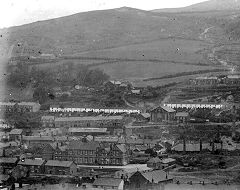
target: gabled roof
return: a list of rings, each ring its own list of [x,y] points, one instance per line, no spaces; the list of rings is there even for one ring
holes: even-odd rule
[[[4,158],[0,158],[0,163],[12,163],[12,164],[16,163],[18,159],[16,158],[6,157],[2,157]]]
[[[45,165],[45,166],[49,166],[64,167],[70,167],[73,163],[73,161],[66,161],[52,160],[48,160],[46,164]]]
[[[71,141],[68,146],[68,149],[72,149],[87,150],[95,150],[99,147],[99,143],[94,141],[89,142],[85,143],[81,141]]]
[[[119,144],[115,146],[122,152],[125,153],[127,150],[125,145],[123,144]]]
[[[36,166],[40,166],[44,164],[42,163],[46,162],[44,160],[36,159],[26,159],[23,161],[20,160],[18,163],[18,165],[23,165]]]
[[[171,113],[175,112],[175,110],[169,107],[165,106],[158,106],[150,110],[151,112],[159,108],[160,108],[166,111],[167,112]]]
[[[12,129],[9,134],[12,135],[21,135],[23,131],[22,129]]]
[[[152,158],[146,162],[150,163],[160,163],[162,161],[157,157],[153,157],[155,158]]]
[[[98,178],[94,181],[93,185],[96,186],[103,186],[107,187],[105,186],[109,187],[107,186],[113,187],[111,186],[118,187],[123,180],[122,179],[114,178]]]
[[[158,183],[164,181],[170,180],[174,178],[173,177],[168,175],[167,174],[165,171],[161,170],[152,170],[154,171],[141,172],[142,176],[151,183]]]

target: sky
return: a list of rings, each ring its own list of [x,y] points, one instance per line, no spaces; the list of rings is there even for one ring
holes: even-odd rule
[[[76,13],[90,11],[95,10],[99,10],[117,8],[125,6],[145,10],[150,10],[163,8],[167,8],[182,7],[201,2],[205,1],[207,0],[0,0],[0,28],[12,26],[20,25],[33,22],[40,20],[44,20],[69,15]]]

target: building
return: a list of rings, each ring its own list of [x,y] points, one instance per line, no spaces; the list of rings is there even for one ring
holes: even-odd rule
[[[126,165],[128,164],[130,160],[129,155],[129,150],[125,144],[110,144],[106,145],[103,145],[97,148],[97,152],[96,163],[100,165]]]
[[[0,159],[0,166],[1,166],[3,170],[3,174],[7,174],[8,172],[9,171],[13,169],[17,164],[18,160],[17,158],[5,157],[1,158]]]
[[[61,117],[55,118],[55,127],[57,128],[82,127],[104,127],[104,128],[109,126],[120,127],[123,125],[123,117],[121,116],[97,116],[95,117]]]
[[[23,130],[21,129],[12,129],[9,134],[9,140],[12,141],[21,141],[22,139],[23,134]]]
[[[140,167],[136,167],[124,168],[120,170],[116,171],[114,176],[117,178],[125,179],[129,179],[134,173],[138,171],[141,172],[152,171],[153,169],[148,167],[145,165],[141,165]]]
[[[54,127],[54,123],[55,117],[53,116],[42,116],[41,119],[41,123],[42,127],[47,127],[45,128],[51,127],[49,128]]]
[[[149,122],[150,120],[151,115],[148,113],[142,113],[135,116],[137,122]]]
[[[188,112],[177,112],[175,117],[176,117],[177,122],[180,123],[187,123],[189,121],[190,117]]]
[[[129,184],[127,188],[130,189],[159,189],[161,184],[171,183],[173,181],[173,177],[167,174],[165,171],[161,170],[154,170],[152,171],[148,171],[142,172],[138,171],[133,174],[129,179]]]
[[[184,103],[165,103],[164,106],[169,107],[175,109],[181,108],[188,109],[196,109],[194,108],[201,109],[207,109],[205,108],[212,109],[224,109],[228,107],[228,105],[222,104],[206,103],[190,103],[184,102],[186,103],[182,102]]]
[[[27,168],[30,174],[43,174],[44,172],[44,165],[46,161],[45,160],[37,159],[22,159],[24,160],[20,160],[18,163],[18,165],[19,165],[23,166]]]
[[[175,159],[171,158],[165,158],[161,160],[161,168],[159,169],[165,169],[163,168],[169,167],[175,165],[176,161]]]
[[[209,77],[199,76],[201,77],[197,77],[196,79],[190,81],[191,84],[194,85],[205,86],[209,86],[218,85],[220,81],[218,78],[219,77],[213,77],[215,76]]]
[[[153,157],[155,158],[151,158],[151,159],[147,161],[147,167],[154,169],[160,169],[161,167],[161,160],[157,157]]]
[[[66,161],[52,160],[48,160],[45,165],[45,174],[60,175],[70,175],[75,176],[77,172],[77,165],[72,161]]]
[[[18,103],[12,102],[0,102],[0,111],[11,112],[17,110],[15,111],[22,112],[38,112],[40,109],[40,104],[35,102],[22,102]]]
[[[78,128],[72,127],[74,128],[69,128],[68,130],[68,134],[71,135],[76,136],[89,135],[96,136],[101,135],[105,135],[109,133],[107,130],[107,128]]]
[[[224,79],[224,83],[228,85],[239,85],[240,83],[240,75],[229,75]]]
[[[124,186],[124,181],[122,179],[116,178],[97,178],[93,183],[93,187],[95,188],[107,190],[123,190]]]
[[[54,142],[54,138],[50,136],[43,136],[39,135],[41,136],[23,136],[22,138],[22,142],[28,146],[31,145],[47,144],[53,143]]]
[[[123,109],[117,108],[90,108],[74,107],[65,107],[63,108],[59,106],[50,106],[50,112],[78,112],[83,113],[87,112],[100,113],[108,113],[106,114],[113,113],[125,113],[129,114],[134,113],[141,113],[141,110],[137,109],[127,109],[121,108]]]
[[[150,120],[152,122],[169,122],[174,121],[175,117],[175,112],[177,112],[173,109],[169,107],[165,106],[159,106],[155,108],[154,108],[150,111],[151,115]]]
[[[67,146],[61,147],[57,147],[56,151],[55,152],[55,160],[72,161],[79,165],[84,164],[90,165],[94,165],[97,155],[97,147],[99,147],[99,143],[94,141],[89,142],[75,141],[71,141]]]
[[[39,150],[40,155],[39,156],[44,160],[52,160],[54,159],[54,155],[56,148],[51,144],[44,144],[40,151]]]

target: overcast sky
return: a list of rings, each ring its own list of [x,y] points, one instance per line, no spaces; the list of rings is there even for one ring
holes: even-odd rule
[[[95,10],[108,9],[121,7],[126,6],[145,10],[149,10],[163,8],[183,7],[200,2],[207,1],[205,0],[0,0],[0,28],[24,24],[40,20],[44,20],[68,15],[80,12]]]

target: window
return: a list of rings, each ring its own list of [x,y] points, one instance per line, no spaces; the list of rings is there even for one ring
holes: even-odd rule
[[[92,149],[91,151],[90,149],[89,154],[92,155],[93,153]]]

